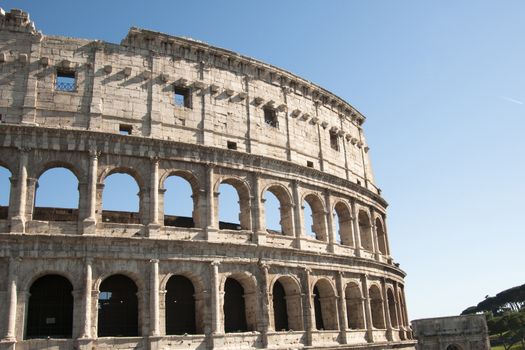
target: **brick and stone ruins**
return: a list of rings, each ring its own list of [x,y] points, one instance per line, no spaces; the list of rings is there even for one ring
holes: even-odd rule
[[[120,45],[105,42],[44,35],[37,31],[25,11],[0,12],[0,165],[11,173],[9,206],[0,208],[0,349],[301,349],[413,349],[415,345],[407,318],[403,272],[390,256],[386,220],[386,204],[374,180],[362,126],[365,118],[348,103],[315,84],[276,67],[202,42],[132,27]],[[40,176],[54,168],[67,168],[78,180],[78,207],[73,209],[35,207]],[[139,210],[133,213],[103,210],[106,178],[115,174],[128,174],[139,188]],[[192,218],[164,215],[165,181],[172,176],[185,180],[193,193]],[[233,185],[239,197],[239,224],[219,222],[220,184]],[[280,230],[266,229],[265,200],[271,193],[280,203]],[[306,234],[305,207],[311,207],[314,237]]]

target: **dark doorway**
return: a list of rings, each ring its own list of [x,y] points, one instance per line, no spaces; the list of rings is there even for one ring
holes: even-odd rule
[[[272,290],[273,298],[273,306],[275,326],[275,330],[278,331],[289,330],[287,309],[286,294],[284,288],[280,282],[276,281],[273,287],[273,292]]]
[[[324,330],[324,325],[322,311],[319,292],[317,286],[315,286],[313,291],[314,295],[314,309],[315,315],[316,329],[319,330]]]
[[[129,278],[123,275],[114,275],[105,279],[100,286],[100,290],[98,304],[98,337],[113,336],[138,336],[138,311],[137,288],[134,282]]]
[[[166,303],[166,334],[170,335],[175,334],[196,334],[194,288],[192,282],[184,276],[177,275],[171,277],[168,281],[166,287],[167,292],[165,301]]]
[[[31,286],[28,306],[26,338],[72,338],[73,306],[72,284],[66,278],[58,275],[46,275],[36,280]]]
[[[225,332],[227,333],[248,331],[246,319],[246,315],[244,297],[244,289],[241,284],[234,279],[228,278],[225,283],[224,292],[224,318]]]

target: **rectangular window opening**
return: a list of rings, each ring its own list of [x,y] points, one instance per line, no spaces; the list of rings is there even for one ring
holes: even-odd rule
[[[175,105],[180,107],[191,108],[191,97],[190,90],[189,88],[174,86],[174,103]]]
[[[330,132],[330,145],[333,150],[339,151],[339,138],[337,134],[333,132]]]
[[[56,77],[55,88],[58,91],[66,91],[71,92],[76,90],[76,79],[75,72],[71,70],[58,69],[56,73]]]
[[[131,135],[132,133],[132,127],[131,125],[121,124],[119,126],[119,133],[122,135]]]
[[[227,141],[227,148],[231,150],[237,150],[237,143],[232,141]]]
[[[265,124],[271,127],[278,128],[278,121],[276,111],[272,109],[268,108],[264,108],[264,118]]]
[[[314,165],[312,161],[307,161],[307,167],[312,168],[314,168]]]

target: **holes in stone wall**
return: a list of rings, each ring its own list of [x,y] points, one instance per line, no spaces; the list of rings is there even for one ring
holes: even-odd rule
[[[394,295],[391,289],[387,289],[387,298],[389,313],[391,324],[393,328],[397,328],[398,327],[396,308],[396,304],[395,300]]]
[[[338,324],[336,316],[337,314],[337,308],[335,294],[333,288],[327,280],[322,279],[316,283],[313,290],[315,319],[316,323],[316,329],[321,330],[338,330]]]
[[[339,143],[339,138],[337,134],[337,133],[330,131],[330,145],[333,150],[338,151],[340,150]]]
[[[98,336],[103,337],[114,336],[112,337],[139,336],[138,325],[138,311],[137,286],[131,279],[126,276],[117,274],[106,278],[100,285],[98,305]]]
[[[240,215],[239,196],[237,191],[233,185],[222,183],[219,187],[219,228],[224,229],[241,230],[240,219]]]
[[[363,300],[360,289],[358,285],[354,283],[349,283],[345,289],[345,293],[347,313],[348,329],[366,329],[365,324],[363,310]]]
[[[122,135],[131,135],[132,133],[132,129],[133,129],[132,125],[124,124],[120,124],[119,127],[119,133]]]
[[[56,75],[55,86],[55,90],[60,91],[72,92],[76,90],[77,87],[75,71],[70,69],[61,68],[57,68]]]
[[[371,252],[373,251],[373,243],[372,230],[370,222],[370,218],[366,212],[360,209],[358,216],[359,229],[360,233],[361,244],[362,248]]]
[[[314,163],[311,161],[307,161],[307,167],[312,168],[314,168]]]
[[[270,126],[268,127],[278,128],[279,126],[277,115],[276,111],[275,110],[271,108],[265,107],[264,109],[263,107],[264,115],[264,119],[265,125]]]
[[[130,174],[120,172],[111,174],[105,178],[102,199],[102,206],[103,210],[102,217],[102,222],[129,223],[140,223],[139,209],[140,207],[139,187],[136,181]]]
[[[339,244],[350,246],[354,246],[353,240],[352,223],[351,214],[349,209],[347,205],[342,202],[338,202],[334,208],[333,216],[337,234],[336,235],[339,239]]]
[[[376,218],[375,222],[378,241],[378,248],[381,253],[381,254],[386,255],[387,253],[387,246],[386,235],[381,220],[378,218]]]
[[[290,196],[282,186],[272,185],[264,194],[265,219],[266,225],[266,229],[269,233],[280,234],[291,236],[293,236],[293,216]]]
[[[165,190],[164,197],[164,225],[168,226],[185,227],[195,227],[194,213],[193,192],[191,185],[188,181],[180,176],[169,176],[164,183]]]
[[[30,287],[27,314],[26,338],[72,338],[73,311],[73,288],[69,280],[64,277],[57,275],[46,275],[36,280]]]
[[[272,292],[273,311],[274,315],[274,326],[276,331],[284,331],[289,330],[288,320],[287,305],[285,289],[279,281],[275,281]]]
[[[226,333],[239,332],[244,332],[248,331],[248,328],[246,320],[246,312],[244,296],[245,292],[243,286],[236,280],[232,278],[227,278],[224,287],[224,305],[223,309],[224,317],[224,327]]]
[[[8,215],[8,211],[10,196],[11,184],[10,180],[12,173],[6,168],[0,166],[0,219],[7,219]]]
[[[237,143],[232,141],[227,141],[227,148],[231,150],[237,150]]]
[[[312,194],[308,194],[308,195],[304,197],[303,206],[304,210],[303,211],[304,225],[306,235],[322,241],[326,241],[327,236],[326,231],[326,224],[324,208],[322,203],[318,197]]]
[[[55,167],[46,171],[39,177],[35,187],[35,205],[33,215],[33,220],[56,221],[76,221],[78,218],[78,209],[79,201],[78,180],[74,173],[68,169],[63,167]]]
[[[175,105],[180,107],[191,108],[191,92],[190,88],[183,87],[179,86],[174,86],[174,90],[173,101]]]
[[[193,284],[187,277],[176,275],[170,278],[166,285],[166,291],[167,291],[165,299],[166,311],[166,334],[170,335],[174,334],[178,335],[183,334],[196,334],[196,319],[195,311],[196,311],[194,295],[195,291]]]
[[[370,307],[371,305],[372,321],[373,327],[377,329],[385,329],[385,322],[383,308],[383,303],[381,293],[377,286],[373,285],[369,289]]]

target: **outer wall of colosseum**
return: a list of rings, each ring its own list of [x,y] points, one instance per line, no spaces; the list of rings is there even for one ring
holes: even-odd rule
[[[407,317],[404,292],[404,272],[394,263],[389,250],[385,203],[374,181],[362,128],[364,117],[349,104],[324,89],[279,68],[204,43],[133,28],[120,44],[42,35],[37,31],[25,12],[1,10],[0,15],[0,165],[11,172],[10,204],[0,210],[0,349],[140,349],[361,348],[414,348]],[[78,180],[79,205],[75,210],[34,207],[39,178],[45,171],[58,167],[69,169]],[[139,187],[140,208],[137,213],[103,211],[102,207],[105,179],[116,172],[131,175]],[[174,175],[189,181],[193,194],[193,216],[178,222],[164,216],[164,181]],[[219,223],[219,184],[228,183],[236,189],[240,202],[239,225]],[[279,199],[281,231],[266,230],[264,204],[268,191]],[[314,238],[305,235],[304,202],[312,208]]]

